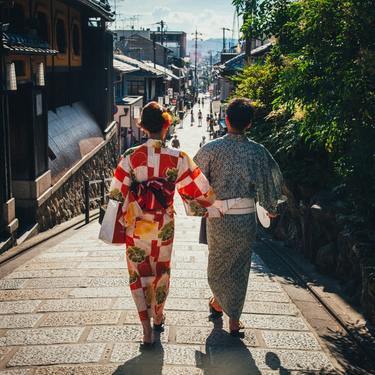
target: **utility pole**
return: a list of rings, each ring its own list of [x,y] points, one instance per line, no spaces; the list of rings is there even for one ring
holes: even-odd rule
[[[152,37],[153,43],[153,59],[154,67],[156,70],[156,39],[155,32],[153,32],[153,39]]]
[[[225,32],[228,31],[232,31],[228,28],[222,27],[224,28],[221,28],[223,32],[223,48],[222,52],[226,52],[226,39]]]
[[[198,32],[196,28],[196,30],[194,34],[193,33],[194,37],[193,39],[195,42],[195,80],[194,78],[195,84],[195,96],[197,95],[198,87],[198,79],[197,66],[197,62],[198,44],[198,40],[202,40],[201,36],[204,34]]]
[[[159,24],[161,29],[160,41],[161,45],[164,45],[164,28],[166,25],[166,24],[162,19],[161,21],[156,23],[157,24]]]

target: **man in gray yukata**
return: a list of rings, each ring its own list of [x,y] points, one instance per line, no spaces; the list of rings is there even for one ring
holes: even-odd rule
[[[227,108],[226,121],[228,129],[228,134],[204,145],[198,152],[194,159],[208,179],[217,197],[215,205],[221,212],[221,217],[209,217],[207,221],[207,234],[209,254],[208,263],[208,281],[213,294],[209,304],[212,319],[220,318],[224,311],[229,317],[230,331],[233,336],[241,336],[243,327],[240,318],[245,300],[251,263],[252,248],[256,235],[256,219],[255,200],[268,211],[270,217],[276,217],[278,201],[282,199],[282,189],[283,179],[278,165],[266,148],[248,138],[244,131],[250,128],[254,113],[251,102],[246,99],[234,99]]]

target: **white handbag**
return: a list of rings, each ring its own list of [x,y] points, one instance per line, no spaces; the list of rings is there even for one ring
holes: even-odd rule
[[[99,239],[108,244],[112,244],[119,245],[125,244],[126,236],[126,229],[120,220],[122,217],[122,205],[120,202],[110,199],[108,202],[107,208],[102,222],[99,234]]]

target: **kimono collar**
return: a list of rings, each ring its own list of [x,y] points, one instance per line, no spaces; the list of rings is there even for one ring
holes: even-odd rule
[[[165,143],[161,140],[153,139],[148,139],[146,143],[148,147],[160,148],[165,147]]]
[[[235,141],[243,141],[247,140],[247,138],[246,134],[240,134],[228,133],[224,136],[227,138]]]

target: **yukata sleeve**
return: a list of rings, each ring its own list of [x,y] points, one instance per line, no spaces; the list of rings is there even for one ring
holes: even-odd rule
[[[177,189],[182,198],[186,208],[193,216],[203,216],[207,215],[207,209],[211,207],[215,201],[216,197],[207,179],[201,170],[189,156],[185,153],[181,151],[179,161],[178,176],[176,182]]]
[[[122,202],[122,207],[124,220],[124,224],[127,226],[133,223],[138,213],[137,206],[133,194],[130,189],[133,181],[133,172],[130,163],[129,156],[124,156],[120,161],[115,171],[110,185],[109,192],[109,198]]]
[[[210,156],[208,152],[206,147],[201,147],[193,159],[207,179],[210,180]]]
[[[285,198],[282,193],[283,185],[283,176],[277,163],[267,149],[262,146],[259,152],[259,162],[257,163],[256,174],[256,182],[257,198],[260,205],[267,211],[272,214],[278,214],[278,204]]]

